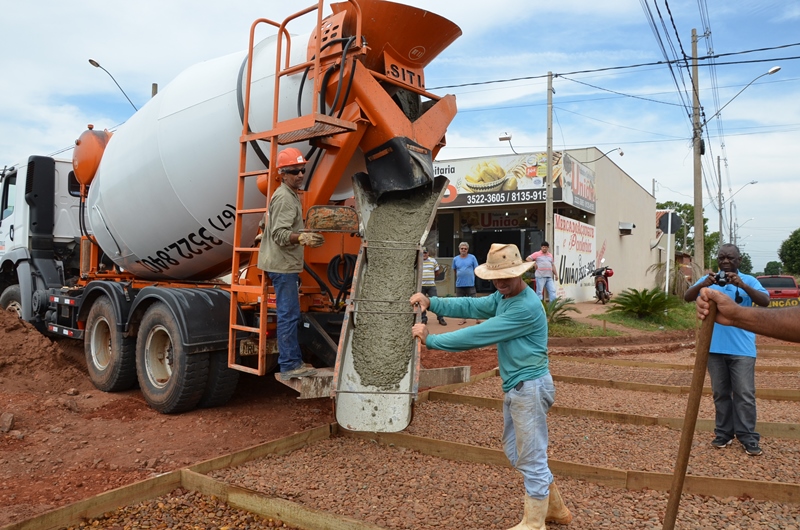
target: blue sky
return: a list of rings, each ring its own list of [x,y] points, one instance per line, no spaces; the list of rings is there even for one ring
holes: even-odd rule
[[[726,240],[731,224],[738,225],[738,240],[758,271],[777,257],[777,248],[800,224],[800,162],[796,147],[800,141],[800,46],[785,46],[800,43],[800,0],[728,0],[724,2],[629,0],[539,2],[528,0],[496,0],[490,3],[469,0],[405,1],[431,10],[459,24],[464,34],[425,70],[428,88],[479,83],[433,91],[456,94],[459,112],[450,128],[440,159],[511,153],[508,143],[498,142],[498,135],[507,131],[517,152],[546,149],[546,73],[552,71],[555,77],[553,141],[555,149],[596,146],[604,152],[619,146],[625,155],[611,154],[613,161],[659,199],[693,203],[693,184],[690,111],[682,105],[689,101],[691,81],[686,69],[661,65],[613,68],[665,61],[662,45],[669,58],[691,55],[691,29],[699,30],[698,55],[720,54],[716,67],[700,66],[700,102],[708,119],[751,81],[775,65],[783,69],[752,84],[706,125],[707,154],[704,158],[704,204],[711,231],[718,230],[716,157],[720,157]],[[111,73],[138,107],[148,100],[153,82],[162,87],[189,65],[245,49],[251,21],[263,17],[277,20],[312,3],[308,0],[213,2],[207,0],[122,3],[92,0],[72,4],[58,1],[18,2],[0,0],[4,17],[4,44],[0,51],[0,62],[5,80],[0,86],[0,165],[24,162],[29,154],[51,154],[71,146],[88,123],[110,129],[124,122],[134,110],[106,74],[87,63],[93,57]],[[526,77],[514,82],[484,83]],[[763,48],[776,48],[759,52],[739,53]]]

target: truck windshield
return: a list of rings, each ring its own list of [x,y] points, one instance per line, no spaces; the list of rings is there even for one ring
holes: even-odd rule
[[[759,281],[763,287],[768,289],[771,288],[786,288],[791,289],[795,288],[795,281],[791,278],[785,278],[777,277],[775,278],[763,278],[759,279]]]
[[[3,180],[2,201],[0,205],[0,210],[2,213],[0,216],[0,220],[7,218],[13,213],[14,209],[16,193],[15,194],[16,180],[16,174],[15,174]]]

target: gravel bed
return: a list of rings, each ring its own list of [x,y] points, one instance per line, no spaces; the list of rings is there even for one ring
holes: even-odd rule
[[[548,423],[550,437],[549,456],[553,459],[596,466],[671,474],[676,461],[681,431],[663,426],[637,426],[596,419],[549,415]],[[694,439],[687,473],[701,476],[796,483],[800,481],[800,440],[762,439],[764,454],[758,457],[749,457],[737,443],[722,451],[711,446],[712,433],[696,433]],[[503,422],[502,411],[429,400],[415,406],[414,421],[406,431],[410,434],[502,450],[500,439]]]
[[[564,407],[588,409],[661,417],[684,417],[689,394],[673,394],[615,389],[561,382],[556,382],[556,396],[555,405]],[[800,422],[800,402],[757,399],[758,421],[770,422],[795,423]],[[464,395],[499,399],[503,398],[500,377],[491,377],[461,388],[454,393]],[[700,401],[698,418],[713,419],[716,414],[711,395],[703,395]]]
[[[205,529],[234,529],[253,530],[273,528],[297,528],[287,526],[280,520],[262,517],[244,510],[234,508],[214,497],[178,488],[169,494],[110,512],[99,518],[89,519],[76,526],[66,527],[61,530],[76,530],[86,528],[99,528],[112,530],[143,529],[151,528],[156,529],[188,530]]]
[[[684,370],[621,366],[574,362],[558,359],[550,361],[550,370],[553,375],[602,379],[612,379],[616,381],[622,381],[679,386],[690,386],[694,371]],[[800,374],[796,373],[764,372],[756,372],[755,376],[756,382],[756,388],[763,388],[800,389]],[[710,377],[706,374],[705,385],[711,386]]]
[[[523,492],[521,477],[513,469],[480,464],[453,462],[400,448],[382,446],[368,441],[344,438],[331,438],[282,456],[270,456],[235,467],[212,472],[214,478],[311,507],[370,522],[389,529],[483,530],[508,528],[519,522],[522,514]],[[582,529],[611,528],[634,529],[660,529],[669,493],[627,490],[602,486],[575,479],[557,478],[564,500],[575,516],[569,527],[549,524],[547,528]],[[708,528],[799,529],[800,524],[797,505],[729,498],[722,499],[683,495],[675,528],[684,529]],[[472,419],[473,430],[477,418]]]

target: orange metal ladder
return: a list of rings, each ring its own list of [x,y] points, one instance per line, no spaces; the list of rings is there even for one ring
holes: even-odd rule
[[[269,280],[265,271],[260,276],[260,285],[248,285],[240,271],[244,263],[254,267],[259,247],[243,245],[242,240],[242,223],[246,215],[266,215],[267,206],[275,187],[277,169],[271,164],[264,170],[246,172],[248,143],[269,141],[269,161],[277,158],[278,146],[355,130],[356,124],[318,112],[318,94],[324,90],[320,66],[324,27],[322,13],[324,2],[319,0],[317,4],[291,15],[279,24],[263,17],[251,24],[244,96],[243,132],[240,138],[240,156],[235,204],[234,239],[232,266],[228,353],[228,366],[244,372],[265,376],[267,368],[267,327]],[[249,125],[252,67],[256,29],[261,23],[270,25],[278,29],[273,102],[272,129],[262,132],[251,132]],[[281,78],[301,72],[308,68],[312,69],[314,82],[311,113],[283,121],[279,120],[280,86]],[[313,59],[290,67],[291,38],[286,28],[290,22],[315,10],[318,11]],[[258,334],[258,359],[256,368],[237,363],[237,337],[241,332]],[[268,188],[265,207],[245,209],[244,204],[246,184],[250,178],[266,177]],[[258,327],[244,325],[237,321],[240,307],[251,303],[257,298]],[[357,14],[356,35],[361,34],[361,14],[356,0],[349,0]],[[286,53],[282,51],[286,41]]]

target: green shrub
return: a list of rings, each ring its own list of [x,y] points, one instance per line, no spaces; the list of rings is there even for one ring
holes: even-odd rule
[[[644,318],[662,316],[667,310],[678,306],[681,302],[678,298],[667,296],[663,291],[657,288],[640,290],[634,289],[627,289],[618,295],[609,304],[608,312],[617,312],[630,314],[635,316],[640,319]]]
[[[547,302],[543,302],[544,307],[547,318],[548,324],[561,323],[568,323],[573,321],[571,317],[566,313],[571,312],[575,312],[580,313],[580,311],[574,303],[574,299],[557,297],[553,300]]]

